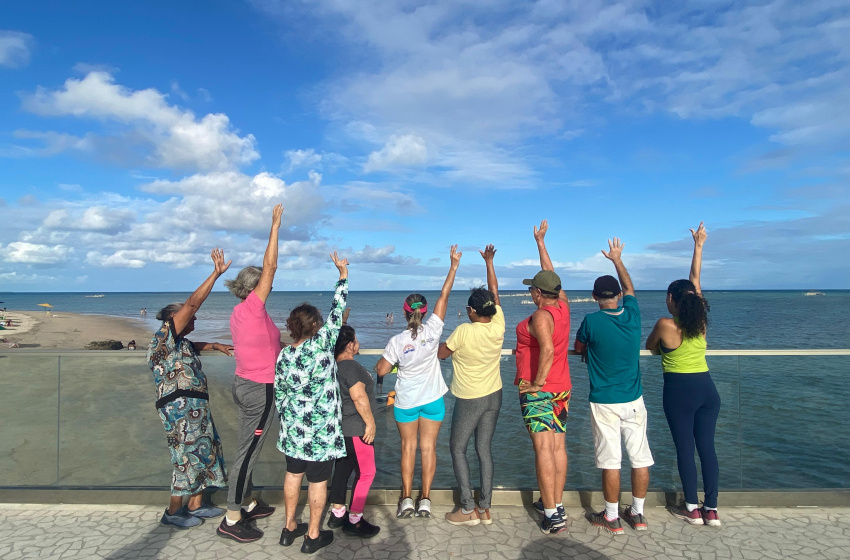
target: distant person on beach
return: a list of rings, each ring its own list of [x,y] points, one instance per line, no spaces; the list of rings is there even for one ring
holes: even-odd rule
[[[518,387],[521,413],[533,445],[536,471],[541,497],[534,505],[536,511],[544,516],[541,526],[542,533],[553,534],[566,530],[566,513],[561,502],[567,474],[567,458],[565,434],[571,388],[568,358],[568,342],[570,330],[570,310],[567,295],[562,289],[560,277],[555,273],[544,240],[549,225],[544,219],[538,228],[534,226],[534,236],[537,246],[542,270],[531,279],[523,279],[523,284],[530,286],[529,291],[537,310],[517,326],[516,372],[515,383]]]
[[[271,227],[262,267],[250,266],[242,269],[234,280],[225,280],[225,286],[241,301],[233,309],[230,319],[230,327],[235,353],[235,375],[232,388],[232,397],[238,408],[238,426],[235,456],[231,462],[231,472],[227,501],[227,513],[217,530],[218,535],[240,542],[252,542],[260,539],[265,533],[251,524],[252,520],[269,517],[276,509],[252,498],[252,472],[273,420],[275,364],[281,349],[281,334],[266,310],[266,302],[271,292],[278,261],[278,242],[283,206],[279,204],[274,207]]]
[[[423,319],[429,307],[424,296],[415,293],[406,297],[403,307],[407,326],[405,331],[391,338],[376,366],[376,373],[382,377],[390,373],[394,365],[398,365],[397,379],[395,387],[394,415],[401,440],[401,467],[402,489],[397,511],[397,518],[410,518],[414,513],[420,517],[431,517],[430,491],[436,469],[436,442],[445,413],[444,395],[448,390],[443,378],[437,355],[449,297],[462,255],[454,244],[450,251],[450,269],[430,318],[423,325]],[[415,508],[411,494],[418,438],[422,469],[421,493]]]
[[[490,513],[494,466],[491,451],[491,445],[502,402],[502,385],[500,373],[501,352],[505,330],[505,320],[498,293],[498,285],[493,262],[496,249],[489,244],[481,254],[485,262],[488,287],[472,288],[466,308],[469,323],[459,325],[445,342],[440,345],[438,352],[439,360],[452,356],[453,374],[451,390],[455,397],[451,428],[450,447],[454,471],[460,490],[460,506],[444,517],[452,525],[472,525],[493,523]],[[468,444],[473,435],[479,464],[480,480],[480,497],[477,511],[473,493],[467,456]]]
[[[165,429],[173,467],[170,504],[161,518],[161,523],[186,528],[200,525],[204,519],[224,515],[224,510],[202,502],[202,491],[209,487],[224,487],[227,477],[221,443],[210,411],[207,383],[198,354],[206,350],[216,350],[230,356],[233,347],[218,343],[191,342],[184,337],[194,330],[195,314],[209,295],[217,279],[226,272],[232,261],[225,263],[223,252],[216,247],[211,254],[215,270],[184,303],[173,303],[163,308],[155,317],[162,322],[162,326],[154,335],[146,355],[156,383],[156,406]],[[188,504],[183,505],[184,496],[189,496]]]
[[[608,241],[609,251],[601,253],[614,264],[619,280],[608,274],[595,279],[592,295],[600,310],[585,316],[576,334],[575,349],[587,364],[590,389],[589,397],[596,466],[602,470],[602,486],[606,506],[604,510],[588,515],[589,522],[613,534],[624,534],[619,511],[620,477],[623,443],[631,466],[632,504],[623,511],[623,518],[635,531],[647,530],[647,521],[644,515],[644,503],[649,482],[649,468],[654,462],[647,439],[647,414],[643,398],[639,363],[641,331],[641,319],[633,284],[621,258],[624,245],[617,237]],[[621,295],[623,304],[619,306]]]
[[[146,315],[147,313],[146,308],[142,308],[140,311],[141,316],[142,315]]]
[[[719,394],[711,378],[705,357],[707,345],[706,339],[709,305],[702,295],[700,281],[702,251],[707,234],[702,221],[696,230],[690,229],[694,242],[694,248],[689,278],[674,281],[668,287],[666,301],[668,310],[673,317],[659,319],[646,341],[646,348],[655,354],[661,354],[664,379],[663,394],[663,407],[676,449],[678,469],[685,496],[685,504],[671,508],[671,514],[691,524],[717,526],[721,525],[717,510],[719,478],[719,465],[714,445],[715,431],[721,403]],[[695,447],[700,459],[705,494],[703,508],[699,507],[697,491],[697,474],[694,452]]]
[[[136,348],[136,344],[135,340],[132,340],[128,342],[128,347],[127,345],[128,350],[135,350]]]
[[[284,494],[286,519],[280,540],[282,546],[291,546],[297,537],[305,535],[301,552],[312,553],[333,542],[333,531],[320,530],[327,494],[327,482],[331,477],[334,461],[347,455],[342,428],[341,402],[334,351],[341,326],[348,295],[348,260],[339,258],[335,251],[331,257],[339,272],[330,314],[324,324],[320,310],[306,302],[292,310],[286,324],[294,342],[281,350],[277,361],[274,390],[277,409],[280,413],[280,435],[278,447],[286,456],[286,474],[284,484]],[[305,473],[308,481],[309,524],[295,522],[295,516],[302,483]]]
[[[330,528],[342,527],[343,533],[351,536],[370,538],[378,534],[381,528],[368,522],[363,515],[368,493],[376,474],[374,439],[376,434],[376,425],[373,413],[375,406],[374,388],[375,382],[370,373],[354,359],[359,352],[360,345],[353,327],[342,325],[334,350],[342,405],[342,430],[345,442],[346,456],[336,460],[329,498],[332,507],[328,522]],[[350,508],[345,507],[348,480],[353,471],[356,476],[352,484]]]
[[[394,324],[394,314],[392,311],[390,314],[390,323],[391,325]]]

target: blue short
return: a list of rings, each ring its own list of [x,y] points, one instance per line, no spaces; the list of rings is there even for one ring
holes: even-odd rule
[[[407,409],[401,409],[394,405],[394,418],[399,423],[408,423],[417,421],[419,417],[433,421],[442,422],[445,416],[445,407],[444,398],[441,396],[440,398],[427,404]]]

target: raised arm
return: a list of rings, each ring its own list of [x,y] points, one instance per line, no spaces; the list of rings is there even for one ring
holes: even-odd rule
[[[621,256],[624,245],[616,236],[613,241],[608,240],[609,252],[602,250],[602,254],[607,258],[612,261],[615,267],[624,295],[635,295],[634,287],[630,277],[622,261]]]
[[[273,210],[273,218],[267,247],[264,255],[262,273],[257,285],[254,290],[255,294],[265,303],[271,291],[278,261],[278,246],[279,232],[283,208],[282,204],[277,204]]]
[[[457,252],[457,245],[451,245],[450,257],[451,261],[450,268],[438,299],[434,308],[433,314],[444,320],[446,312],[449,296],[454,283],[456,274],[462,254],[463,253]]]
[[[498,291],[498,283],[494,267],[494,256],[496,252],[495,246],[491,244],[486,247],[484,251],[479,251],[485,261],[488,290],[494,294],[495,298],[495,304],[500,306],[500,301]]]
[[[544,219],[541,222],[540,227],[534,226],[534,236],[538,249],[541,268],[543,270],[554,271],[554,267],[547,250],[544,239],[545,235],[548,230],[548,221]],[[569,305],[569,301],[566,292],[562,289],[559,293],[559,299]]]
[[[209,295],[216,281],[229,267],[232,261],[224,262],[224,255],[221,249],[216,248],[210,253],[214,264],[214,270],[210,275],[195,291],[186,301],[179,311],[176,312],[172,318],[175,331],[175,335],[179,335],[195,315],[195,314]]]
[[[334,264],[337,268],[339,272],[339,279],[336,285],[330,313],[326,322],[319,330],[316,336],[320,338],[327,338],[330,333],[338,333],[343,323],[344,312],[347,304],[348,288],[347,278],[348,274],[347,267],[349,263],[347,259],[341,258],[335,252],[330,255]],[[334,335],[328,339],[335,343],[336,338],[336,334],[332,334]]]
[[[707,233],[704,226],[704,222],[701,222],[696,230],[690,229],[692,235],[694,240],[694,249],[689,277],[690,281],[694,284],[696,295],[701,296],[701,290],[700,279],[703,245],[707,237]]]

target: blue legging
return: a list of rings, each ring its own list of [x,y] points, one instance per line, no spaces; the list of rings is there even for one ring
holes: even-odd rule
[[[664,373],[663,407],[676,449],[678,469],[687,503],[697,504],[697,473],[694,453],[695,447],[700,459],[705,495],[704,506],[716,509],[719,483],[719,466],[714,444],[715,430],[720,408],[720,397],[708,372],[683,374],[679,373]]]

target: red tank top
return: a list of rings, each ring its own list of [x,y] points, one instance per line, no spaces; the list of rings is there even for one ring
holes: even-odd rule
[[[554,357],[551,369],[544,385],[542,391],[555,393],[569,391],[571,387],[568,358],[570,323],[570,311],[568,305],[559,299],[558,306],[547,306],[542,308],[553,316],[554,324],[553,342],[554,346]],[[518,324],[516,331],[517,344],[516,355],[516,375],[514,384],[518,386],[520,378],[530,383],[537,377],[540,349],[537,339],[530,334],[528,328],[531,316]]]

